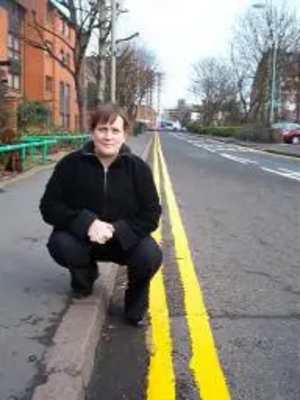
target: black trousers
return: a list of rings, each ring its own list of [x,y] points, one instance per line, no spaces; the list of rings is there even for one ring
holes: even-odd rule
[[[69,269],[71,274],[80,274],[82,285],[87,286],[93,284],[95,273],[95,261],[107,261],[127,266],[128,285],[125,294],[125,312],[127,317],[137,319],[143,317],[148,307],[150,282],[162,263],[162,251],[154,239],[150,236],[141,239],[136,246],[127,251],[124,251],[117,240],[112,239],[104,245],[97,244],[87,241],[81,241],[71,234],[64,231],[54,231],[50,237],[48,243],[48,250],[53,259],[59,264]]]

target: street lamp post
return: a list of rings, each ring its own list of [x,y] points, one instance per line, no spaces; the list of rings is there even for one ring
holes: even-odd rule
[[[275,40],[273,37],[272,62],[272,74],[271,93],[270,113],[270,125],[272,126],[274,122],[274,118],[275,102],[276,82],[276,74],[277,54],[277,45]]]
[[[276,78],[277,54],[278,50],[277,48],[276,37],[276,33],[274,29],[272,31],[272,65],[271,86],[271,90],[270,107],[269,120],[270,126],[272,126],[274,122],[275,116],[275,105],[276,83]],[[258,9],[264,9],[266,8],[266,4],[258,3],[252,5],[253,8]],[[271,10],[273,10],[272,6],[273,8],[272,1],[270,4]],[[272,22],[273,24],[273,20],[272,18]]]

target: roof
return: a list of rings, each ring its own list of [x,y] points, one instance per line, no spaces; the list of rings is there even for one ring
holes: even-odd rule
[[[55,9],[61,16],[63,18],[70,23],[72,23],[68,14],[66,7],[59,5],[59,3],[57,1],[53,0],[48,0],[48,5],[49,5]]]

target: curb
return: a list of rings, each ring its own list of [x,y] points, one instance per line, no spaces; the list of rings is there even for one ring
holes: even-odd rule
[[[300,159],[300,153],[299,155],[297,154],[293,154],[282,151],[283,152],[270,149],[266,149],[262,151],[264,151],[264,152],[272,154],[285,156],[291,158],[295,158]]]
[[[112,294],[118,269],[118,265],[101,263],[101,267],[99,269],[100,275],[95,286],[94,294],[89,298],[81,300],[73,300],[63,318],[53,338],[53,345],[46,351],[44,359],[46,382],[40,386],[36,387],[33,394],[32,400],[85,400],[85,390],[87,387],[93,370],[95,353],[101,331]],[[152,135],[145,147],[141,156],[145,161],[148,157],[153,138]]]
[[[63,157],[66,153],[62,153],[60,157],[56,160],[51,161],[46,165],[34,167],[26,171],[19,175],[11,177],[6,180],[0,181],[0,190],[9,185],[12,185],[33,176],[38,173],[42,171],[47,170],[54,167],[53,166],[59,161],[59,159]]]

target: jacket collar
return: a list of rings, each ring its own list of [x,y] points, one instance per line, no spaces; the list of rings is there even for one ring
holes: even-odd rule
[[[94,145],[93,140],[92,142],[91,140],[86,143],[83,146],[80,150],[81,153],[85,156],[95,156]],[[124,155],[129,156],[132,154],[131,150],[129,146],[125,144],[124,143],[121,147],[117,158],[124,156]]]

